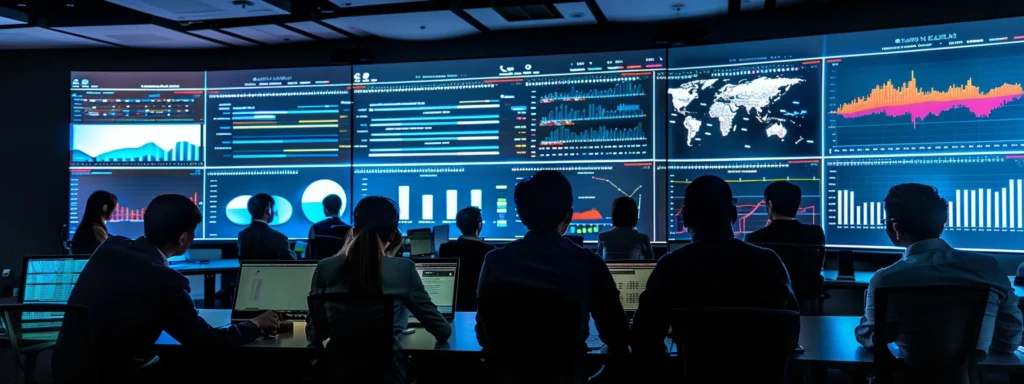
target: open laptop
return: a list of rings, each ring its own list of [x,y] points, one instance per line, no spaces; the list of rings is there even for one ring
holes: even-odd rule
[[[431,300],[437,307],[442,316],[450,322],[454,319],[456,304],[459,263],[459,259],[415,259],[416,269]],[[409,325],[418,325],[421,323],[410,313]]]
[[[58,255],[56,256],[26,256],[23,260],[19,302],[26,304],[66,304],[77,280],[88,260],[89,255]],[[31,339],[55,340],[63,321],[63,312],[26,312],[21,314],[22,326],[25,330],[32,329]]]
[[[414,258],[421,257],[429,257],[434,254],[433,245],[433,235],[430,228],[423,228],[421,229],[412,229],[407,232],[408,240],[409,238],[410,257]]]
[[[653,262],[609,262],[607,265],[610,271],[620,293],[620,301],[624,309],[630,317],[637,309],[640,294],[646,289],[646,284],[656,264]]]
[[[303,321],[308,313],[308,298],[310,290],[310,283],[317,264],[315,261],[241,261],[236,292],[232,308],[231,318],[233,323],[248,320],[268,310],[276,311],[286,320],[295,319]]]

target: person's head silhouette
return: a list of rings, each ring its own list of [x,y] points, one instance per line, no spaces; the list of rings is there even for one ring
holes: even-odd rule
[[[689,231],[693,233],[694,240],[701,238],[732,235],[732,224],[737,220],[737,211],[730,186],[721,178],[710,175],[706,175],[697,178],[690,183],[685,190],[683,214],[683,222]]]
[[[556,171],[541,171],[536,173],[530,178],[522,181],[515,186],[514,199],[520,219],[525,226],[531,231],[556,231],[563,222],[571,221],[573,200],[572,188],[565,176]]]
[[[185,196],[174,194],[165,194],[156,197],[148,205],[145,212],[143,222],[145,238],[154,246],[161,250],[165,257],[182,255],[191,245],[195,238],[195,231],[202,220],[201,212],[194,202]]]
[[[947,220],[948,208],[947,201],[941,197],[935,187],[916,183],[898,184],[890,189],[883,203],[887,218],[884,221],[886,232],[893,244],[899,246],[908,246],[916,242],[940,237]]]

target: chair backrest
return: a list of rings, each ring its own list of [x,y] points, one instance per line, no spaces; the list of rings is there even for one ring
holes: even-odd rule
[[[308,296],[309,313],[308,318],[316,327],[316,339],[312,341],[315,347],[321,347],[323,340],[330,339],[323,351],[320,362],[325,382],[338,382],[342,378],[355,382],[375,383],[384,382],[390,374],[396,374],[393,341],[395,336],[394,327],[394,307],[395,297],[391,295],[363,295],[347,293],[322,293]]]
[[[797,311],[751,308],[679,308],[673,310],[671,336],[683,358],[686,382],[737,382],[786,383],[788,364],[798,345],[800,326],[800,315]],[[728,370],[720,369],[723,358],[730,361]]]
[[[874,356],[880,371],[909,371],[905,374],[920,377],[930,377],[929,381],[953,378],[965,379],[981,354],[978,351],[980,337],[992,338],[992,334],[980,335],[991,290],[988,285],[961,285],[957,286],[929,286],[877,288],[875,292],[875,330],[873,341],[877,347]],[[900,350],[900,359],[893,355],[886,346],[894,341]]]
[[[60,304],[8,304],[0,306],[0,333],[9,338],[9,343],[0,349],[0,357],[8,355],[2,351],[7,345],[13,352],[9,356],[13,356],[15,365],[23,376],[25,383],[56,382],[93,382],[98,381],[100,373],[97,366],[90,360],[95,356],[90,338],[88,315],[88,308],[83,306]],[[58,372],[47,369],[53,365],[45,357],[53,357],[58,338],[61,334],[65,335],[64,339],[73,344],[74,350],[84,352],[73,357],[75,361],[61,366],[71,368]],[[76,320],[65,323],[64,319]]]
[[[309,239],[310,245],[307,258],[312,259],[322,259],[330,257],[338,253],[345,246],[351,226],[345,225],[335,225],[330,227],[328,233],[318,234],[314,234],[313,238]]]
[[[775,252],[786,267],[789,273],[792,286],[796,298],[801,301],[816,300],[823,294],[823,284],[824,280],[821,274],[825,260],[825,246],[785,243],[756,243],[755,245],[771,249]]]
[[[488,287],[488,292],[482,292],[478,302],[477,336],[483,349],[485,361],[492,373],[506,377],[572,377],[578,374],[579,361],[586,352],[586,345],[582,337],[580,305],[567,299],[563,293],[549,290],[534,289],[511,285]]]

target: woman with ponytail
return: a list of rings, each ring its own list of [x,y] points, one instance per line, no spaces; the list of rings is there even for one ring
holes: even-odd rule
[[[338,292],[348,293],[392,295],[396,297],[394,311],[395,348],[399,348],[398,334],[407,328],[410,311],[439,342],[446,342],[451,334],[451,327],[432,302],[411,260],[397,257],[402,245],[402,236],[398,229],[399,214],[396,203],[392,200],[381,196],[372,196],[360,200],[354,210],[354,225],[346,245],[338,254],[320,261],[312,277],[310,294]],[[306,330],[307,338],[314,343],[323,342],[322,338],[317,338],[315,325],[309,321]]]

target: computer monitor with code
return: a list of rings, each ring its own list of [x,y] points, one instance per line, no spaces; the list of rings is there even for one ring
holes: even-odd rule
[[[634,311],[638,308],[639,296],[645,290],[648,279],[656,264],[654,263],[609,263],[608,266],[614,280],[620,293],[620,300],[625,311]]]
[[[22,286],[22,302],[26,304],[64,304],[68,302],[72,290],[79,276],[88,260],[88,256],[62,257],[45,256],[37,257],[30,256],[25,258],[23,271],[24,279]],[[26,312],[21,315],[24,328],[59,326],[59,322],[63,320],[63,312]]]
[[[416,269],[431,300],[437,307],[440,313],[446,317],[450,317],[454,314],[457,282],[458,263],[458,259],[427,259],[427,260],[416,260]]]

